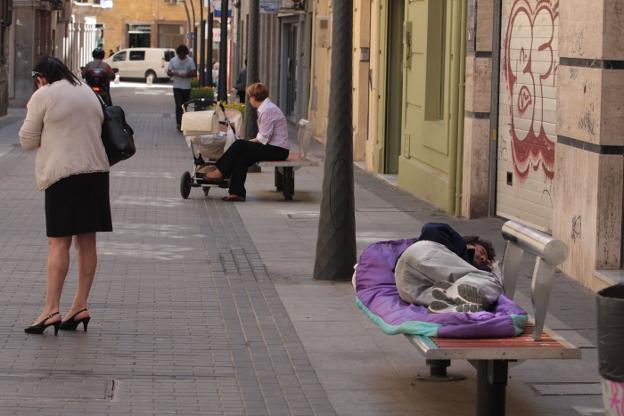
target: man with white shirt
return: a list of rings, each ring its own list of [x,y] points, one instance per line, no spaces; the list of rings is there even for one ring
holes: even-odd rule
[[[173,89],[176,111],[176,124],[178,131],[181,131],[182,108],[182,104],[189,100],[191,89],[191,82],[192,78],[196,77],[196,66],[193,60],[188,56],[189,50],[186,45],[182,44],[176,48],[176,56],[169,61],[167,69],[167,75],[173,80]]]
[[[268,89],[263,83],[253,83],[246,90],[251,105],[258,110],[258,133],[255,139],[249,140],[238,140],[234,142],[220,159],[216,163],[217,169],[205,174],[205,178],[211,180],[221,180],[225,178],[230,178],[229,195],[222,199],[226,201],[244,201],[246,197],[245,183],[248,167],[259,161],[280,160],[287,160],[289,153],[289,143],[287,125],[287,120],[282,112],[268,97]]]

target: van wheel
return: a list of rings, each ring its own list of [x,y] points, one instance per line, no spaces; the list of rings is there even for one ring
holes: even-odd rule
[[[145,80],[147,84],[151,84],[155,82],[156,82],[156,74],[154,71],[150,70],[146,72],[145,76]]]

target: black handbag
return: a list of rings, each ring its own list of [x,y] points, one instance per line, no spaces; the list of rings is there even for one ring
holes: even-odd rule
[[[101,136],[109,162],[111,166],[121,161],[129,158],[136,153],[136,148],[133,136],[134,132],[130,125],[126,121],[124,110],[119,106],[111,105],[107,105],[100,96],[96,94],[102,106],[104,117]]]

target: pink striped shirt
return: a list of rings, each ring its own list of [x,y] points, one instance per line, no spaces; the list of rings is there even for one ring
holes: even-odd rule
[[[280,108],[273,103],[267,97],[258,108],[258,133],[256,137],[261,144],[268,144],[284,148],[289,150],[290,146],[288,136],[287,121]]]

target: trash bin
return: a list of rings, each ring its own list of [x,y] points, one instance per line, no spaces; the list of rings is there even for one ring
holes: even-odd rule
[[[619,284],[604,289],[598,292],[597,301],[597,329],[599,370],[602,380],[603,401],[605,408],[605,414],[609,416],[619,416],[624,414],[624,284]]]

